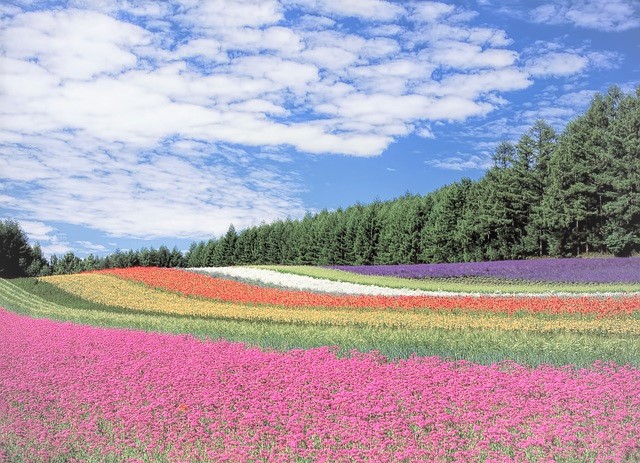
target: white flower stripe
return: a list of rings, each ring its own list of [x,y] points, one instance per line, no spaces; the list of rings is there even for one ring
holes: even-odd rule
[[[419,295],[428,295],[434,293],[419,290],[392,288],[335,281],[291,274],[287,274],[271,270],[246,267],[210,267],[206,268],[191,268],[187,270],[198,272],[204,272],[208,274],[234,278],[250,282],[256,282],[260,284],[271,285],[297,290],[303,290],[315,292],[360,295],[412,296]]]
[[[295,290],[301,290],[314,292],[353,295],[390,296],[474,296],[479,297],[489,295],[493,296],[544,297],[556,296],[563,297],[577,297],[581,296],[596,297],[625,297],[638,295],[638,293],[606,292],[591,293],[561,292],[553,291],[534,293],[492,292],[494,293],[439,291],[431,291],[403,288],[394,288],[337,281],[281,272],[259,268],[229,266],[231,267],[216,267],[188,268],[187,271],[205,273],[210,275],[235,279],[250,283],[273,286]]]

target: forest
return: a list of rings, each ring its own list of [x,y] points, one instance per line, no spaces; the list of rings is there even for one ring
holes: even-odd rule
[[[10,220],[0,222],[0,277],[70,273],[101,268],[138,266],[195,267],[252,264],[357,265],[483,261],[540,257],[566,257],[596,254],[627,256],[640,252],[640,87],[626,95],[618,86],[613,86],[604,94],[596,94],[586,112],[570,122],[559,134],[546,121],[539,120],[515,142],[503,141],[494,149],[492,167],[477,181],[466,178],[424,195],[408,194],[392,200],[353,205],[344,209],[308,213],[301,219],[280,220],[237,231],[232,224],[223,236],[193,243],[186,253],[165,247],[118,252],[104,257],[89,256],[82,259],[71,253],[46,260],[38,244],[30,246],[18,223]]]

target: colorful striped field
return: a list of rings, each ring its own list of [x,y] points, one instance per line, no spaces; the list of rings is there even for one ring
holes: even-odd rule
[[[435,288],[399,285],[405,279],[385,277],[381,280],[336,282],[332,268],[210,269],[196,271],[150,268],[115,269],[81,274],[0,281],[0,437],[0,461],[182,462],[213,461],[316,462],[419,462],[423,461],[536,462],[631,462],[640,457],[640,401],[640,299],[636,283],[571,286],[554,284],[521,294],[514,285],[508,294],[482,291],[432,292]]]

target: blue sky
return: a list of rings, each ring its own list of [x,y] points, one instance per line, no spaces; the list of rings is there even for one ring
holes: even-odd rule
[[[223,234],[231,222],[239,229],[280,218],[300,218],[304,213],[397,197],[407,192],[423,194],[463,177],[479,178],[490,164],[491,151],[500,140],[515,140],[539,118],[559,129],[587,107],[592,96],[615,83],[630,92],[640,83],[640,2],[636,0],[546,0],[540,1],[470,0],[455,2],[360,0],[173,0],[160,2],[124,0],[56,1],[3,1],[0,10],[0,218],[18,219],[34,244],[39,241],[47,255],[73,251],[82,256],[164,244],[186,250],[190,242]]]

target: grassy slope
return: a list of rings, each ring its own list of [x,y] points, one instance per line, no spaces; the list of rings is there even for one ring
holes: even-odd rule
[[[600,360],[610,360],[620,364],[640,365],[640,340],[634,336],[564,333],[506,332],[502,330],[472,329],[457,330],[435,329],[419,330],[345,326],[308,325],[226,320],[129,312],[115,307],[94,304],[69,294],[42,281],[36,284],[32,279],[0,280],[0,306],[27,315],[109,327],[130,328],[181,334],[190,334],[203,338],[239,341],[274,349],[308,348],[326,345],[337,345],[341,353],[346,354],[353,349],[364,351],[376,350],[391,358],[406,358],[412,355],[436,355],[488,364],[503,360],[513,360],[522,364],[535,365],[546,363],[558,365],[571,364],[586,366]]]
[[[476,292],[492,293],[497,292],[508,292],[537,293],[550,291],[557,292],[640,292],[640,284],[614,283],[592,283],[588,284],[570,283],[527,283],[519,281],[510,281],[475,279],[409,279],[393,277],[362,275],[345,271],[311,266],[293,266],[267,265],[257,267],[281,272],[339,281],[396,288],[418,289],[429,291]]]

